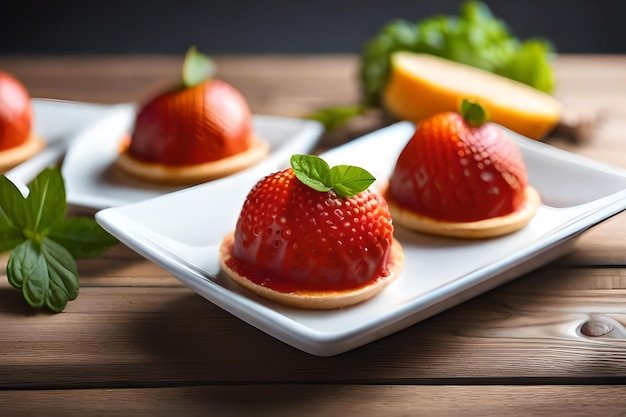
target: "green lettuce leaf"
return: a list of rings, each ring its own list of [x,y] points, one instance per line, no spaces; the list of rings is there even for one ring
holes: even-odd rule
[[[360,79],[366,104],[377,106],[380,102],[380,94],[387,82],[390,70],[390,55],[399,50],[420,53],[426,53],[469,65],[513,79],[550,94],[554,88],[554,74],[549,62],[553,55],[553,46],[545,40],[533,39],[522,42],[513,35],[505,22],[493,16],[487,5],[478,1],[467,1],[462,5],[460,16],[436,16],[423,19],[415,23],[411,23],[404,20],[395,20],[384,26],[377,35],[365,42],[360,57]]]

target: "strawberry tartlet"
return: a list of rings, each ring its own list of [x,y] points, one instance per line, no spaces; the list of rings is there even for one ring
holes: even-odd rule
[[[247,168],[261,161],[268,155],[270,148],[268,142],[256,136],[252,124],[252,115],[246,100],[239,90],[224,81],[211,77],[210,60],[192,48],[186,56],[183,71],[183,83],[175,88],[157,95],[139,109],[131,135],[122,140],[117,165],[125,172],[148,181],[166,184],[195,184],[227,176]],[[186,68],[195,66],[207,69],[192,71]]]
[[[220,262],[222,269],[232,280],[261,296],[286,305],[308,309],[332,309],[350,306],[372,298],[399,276],[404,264],[404,255],[401,245],[394,239],[392,221],[386,202],[375,188],[368,188],[373,179],[366,171],[341,165],[333,168],[333,175],[324,160],[308,155],[293,155],[291,167],[263,178],[250,191],[242,207],[235,229],[223,239],[220,249]],[[353,174],[360,176],[361,181],[346,179]],[[352,188],[355,182],[360,182],[359,188]]]
[[[34,113],[31,98],[25,86],[11,74],[0,71],[0,172],[4,172],[23,162],[42,150],[45,146],[45,142],[33,132],[33,125]]]
[[[383,193],[388,202],[395,222],[413,230],[432,234],[463,238],[485,238],[509,234],[524,228],[536,214],[541,204],[541,199],[537,190],[528,184],[526,167],[518,147],[503,129],[496,125],[486,122],[487,116],[483,108],[476,103],[464,101],[461,113],[451,112],[440,113],[418,124],[414,134],[399,156],[387,186]]]

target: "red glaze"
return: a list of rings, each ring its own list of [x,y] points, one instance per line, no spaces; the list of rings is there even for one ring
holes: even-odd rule
[[[441,113],[419,124],[413,136],[399,156],[389,184],[390,197],[399,205],[421,215],[439,220],[453,222],[471,222],[509,214],[517,210],[523,204],[527,178],[526,168],[518,148],[506,133],[495,125],[487,123],[477,127],[471,127],[459,113]]]
[[[252,146],[253,140],[250,109],[245,99],[239,91],[224,81],[210,79],[195,86],[161,94],[145,105],[138,113],[128,153],[140,161],[173,166],[184,166],[200,164],[219,160],[247,150]]]
[[[23,84],[11,75],[5,72],[0,71],[0,151],[2,151],[16,147],[26,142],[30,135],[33,119],[33,110],[30,96]]]
[[[350,198],[340,198],[333,192],[318,192],[305,185],[296,178],[291,168],[264,177],[250,192],[241,211],[235,230],[233,255],[228,266],[243,276],[260,285],[282,292],[311,291],[336,291],[357,289],[389,274],[387,267],[392,241],[393,226],[386,202],[378,192],[371,188]]]

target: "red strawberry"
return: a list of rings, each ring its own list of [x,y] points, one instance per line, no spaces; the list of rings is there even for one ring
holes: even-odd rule
[[[392,263],[393,226],[386,202],[376,189],[367,189],[349,197],[343,197],[337,194],[344,191],[341,186],[325,191],[314,189],[302,182],[292,167],[268,176],[259,181],[249,193],[243,205],[234,233],[234,241],[228,249],[230,257],[224,261],[224,266],[257,285],[281,293],[327,293],[357,290],[389,276]]]
[[[30,96],[23,84],[10,74],[0,71],[0,151],[14,148],[26,142],[30,135],[31,131],[33,116],[33,110]]]
[[[127,151],[131,157],[144,162],[161,164],[169,166],[187,166],[217,161],[250,149],[255,141],[252,128],[251,113],[246,100],[238,90],[228,83],[211,77],[213,69],[210,59],[191,48],[186,57],[183,72],[183,84],[170,91],[159,94],[141,108],[137,116],[129,147]]]
[[[400,154],[389,182],[388,197],[396,204],[417,214],[438,220],[450,222],[471,222],[511,214],[524,205],[527,175],[523,159],[516,145],[503,129],[489,123],[484,123],[486,115],[480,106],[467,102],[463,115],[452,112],[441,113],[419,123],[413,136]]]
[[[143,161],[175,166],[193,165],[219,160],[247,150],[252,146],[254,137],[252,132],[251,115],[247,102],[238,90],[221,80],[210,79],[192,87],[188,87],[160,94],[144,106],[137,115],[131,142],[128,151],[131,156]]]

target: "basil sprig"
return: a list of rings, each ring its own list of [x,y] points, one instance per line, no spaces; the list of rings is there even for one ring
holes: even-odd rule
[[[28,185],[29,193],[25,198],[17,187],[4,175],[0,176],[0,252],[11,251],[7,264],[6,273],[10,285],[17,289],[21,289],[24,297],[28,304],[35,308],[46,307],[55,312],[63,311],[68,302],[75,299],[79,292],[79,278],[75,258],[96,257],[118,242],[116,239],[99,226],[93,219],[82,217],[66,218],[67,204],[64,183],[60,168],[46,168]]]
[[[375,177],[363,168],[349,165],[338,165],[331,168],[328,163],[319,157],[312,155],[307,155],[297,154],[291,156],[290,161],[291,166],[297,178],[306,185],[320,192],[334,191],[339,197],[348,198],[353,196],[365,190],[375,181]]]

